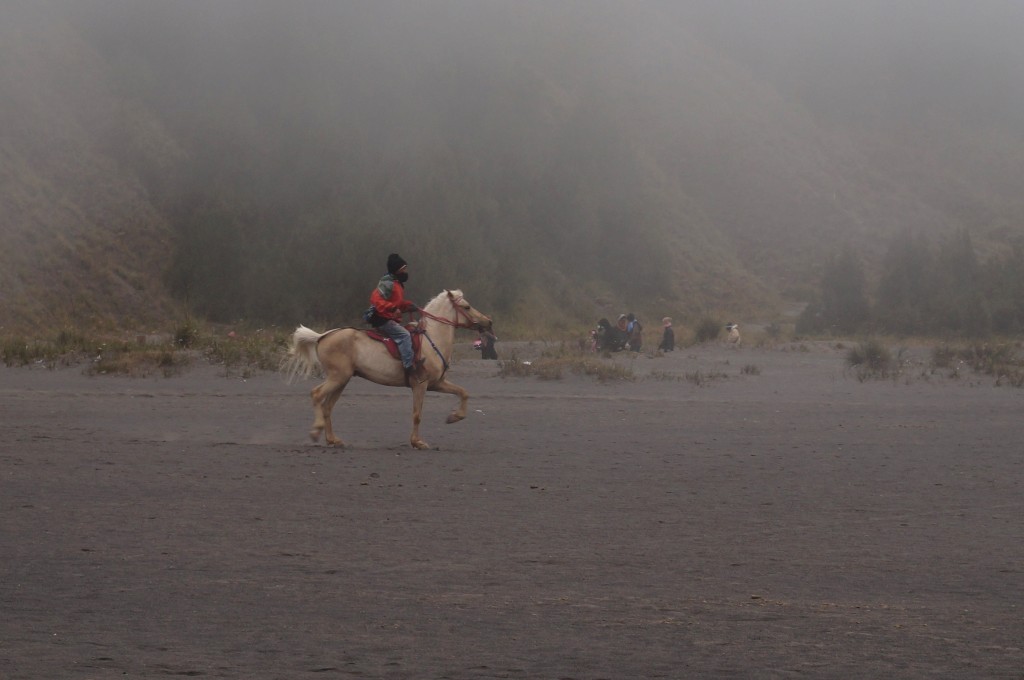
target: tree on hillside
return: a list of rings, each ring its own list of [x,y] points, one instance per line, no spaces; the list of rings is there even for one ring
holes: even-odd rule
[[[1024,331],[1024,247],[1016,246],[1010,254],[994,259],[988,263],[983,272],[983,297],[987,300],[991,314],[992,328],[996,333],[1013,334]]]
[[[863,265],[854,251],[848,247],[838,254],[831,257],[825,266],[822,278],[820,299],[808,305],[798,321],[797,330],[801,333],[816,333],[827,332],[848,334],[856,332],[862,328],[869,318],[869,304],[867,295],[866,278]]]
[[[245,236],[245,218],[217,200],[199,198],[187,209],[182,209],[178,224],[180,232],[178,247],[167,274],[167,283],[174,293],[192,307],[192,311],[216,320],[229,320],[241,316],[239,310],[246,296],[243,278],[248,270],[244,245],[248,242]]]
[[[907,334],[929,332],[935,327],[932,306],[934,260],[928,240],[905,231],[893,240],[882,262],[882,270],[877,289],[872,316],[879,327],[892,332]]]
[[[935,283],[932,293],[934,301],[932,306],[936,313],[935,322],[938,330],[978,336],[988,335],[991,331],[991,316],[982,290],[982,273],[969,232],[965,228],[953,235],[940,246],[937,257]]]
[[[1011,261],[1007,261],[1007,270],[994,278],[978,261],[970,235],[965,229],[952,234],[934,250],[926,239],[905,234],[895,239],[883,261],[873,316],[878,327],[889,332],[908,334],[954,333],[963,335],[984,336],[992,332],[993,322],[988,299],[1002,299],[1004,325],[1010,324],[1014,316],[1013,305],[1007,306],[1000,291],[1013,280]]]

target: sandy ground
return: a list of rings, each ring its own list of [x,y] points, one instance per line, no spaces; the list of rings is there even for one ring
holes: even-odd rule
[[[217,677],[221,678],[1024,678],[1024,390],[938,375],[861,382],[844,372],[841,351],[818,344],[805,348],[683,350],[663,358],[613,359],[631,365],[639,380],[611,385],[572,375],[556,381],[497,377],[496,364],[464,356],[451,375],[473,393],[468,420],[448,427],[449,395],[428,395],[422,434],[436,450],[409,450],[409,393],[354,380],[336,409],[335,426],[351,447],[337,450],[308,443],[310,382],[288,385],[277,374],[227,378],[222,367],[196,367],[174,378],[85,377],[80,369],[0,369],[0,679]],[[518,356],[529,359],[538,347],[523,345]]]

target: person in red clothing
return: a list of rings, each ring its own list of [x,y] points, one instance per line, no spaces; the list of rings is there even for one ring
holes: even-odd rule
[[[369,298],[373,308],[372,325],[395,341],[400,353],[403,366],[407,374],[412,374],[419,368],[415,360],[410,333],[402,324],[402,313],[416,311],[420,309],[413,303],[405,299],[403,285],[408,279],[408,263],[396,253],[388,255],[387,272],[380,280]]]

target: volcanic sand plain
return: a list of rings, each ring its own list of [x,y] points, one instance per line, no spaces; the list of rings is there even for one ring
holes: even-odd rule
[[[1024,392],[980,376],[931,370],[922,357],[897,378],[859,380],[832,343],[750,348],[696,347],[661,356],[612,356],[635,379],[603,382],[568,371],[557,380],[502,376],[462,344],[450,377],[472,393],[467,420],[446,426],[452,396],[429,394],[421,430],[430,450],[409,449],[410,392],[353,380],[335,409],[335,427],[349,446],[341,450],[309,442],[311,380],[290,385],[274,372],[243,376],[218,366],[196,365],[173,377],[87,376],[81,367],[0,369],[0,677],[9,679],[210,677],[215,678],[1023,678],[1024,667]],[[524,343],[514,348],[520,360],[538,359],[542,345]]]

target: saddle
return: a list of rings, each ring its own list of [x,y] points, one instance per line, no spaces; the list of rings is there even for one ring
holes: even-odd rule
[[[370,338],[383,343],[392,357],[398,360],[402,359],[401,358],[397,345],[393,339],[386,335],[376,330],[362,330]],[[414,357],[420,356],[420,349],[422,342],[422,332],[418,332],[414,329],[409,329],[411,334]]]

